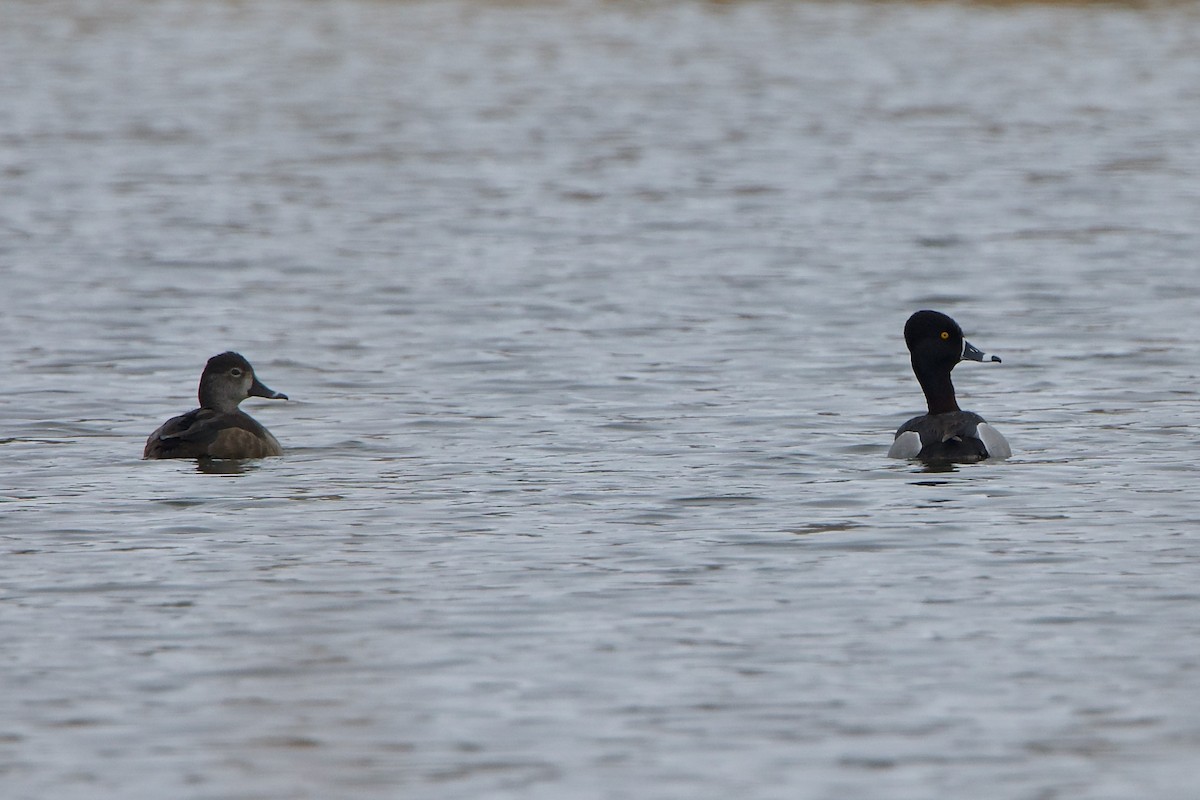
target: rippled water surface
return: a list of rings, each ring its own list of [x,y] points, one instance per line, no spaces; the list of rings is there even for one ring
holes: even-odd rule
[[[1200,777],[1200,501],[1196,496],[1200,352],[1200,15],[1194,6],[848,3],[127,2],[11,2],[0,3],[0,457],[0,792],[6,798],[1071,798],[1190,797]],[[955,373],[961,400],[1009,436],[1014,459],[935,473],[884,457],[894,428],[923,407],[900,334],[906,316],[922,306],[948,311],[1001,365],[964,364]],[[291,401],[245,404],[286,446],[285,458],[240,464],[140,461],[144,437],[168,416],[189,409],[205,358],[232,347]]]

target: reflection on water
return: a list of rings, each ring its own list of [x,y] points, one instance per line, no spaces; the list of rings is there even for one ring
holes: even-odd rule
[[[202,458],[194,460],[196,471],[205,474],[228,475],[237,475],[256,470],[259,462],[253,460],[223,459],[214,459]]]
[[[0,394],[3,685],[0,742],[6,797],[80,797],[417,797],[1183,797],[1193,790],[1197,661],[1194,437],[1200,146],[1196,9],[1190,5],[743,3],[576,4],[429,2],[7,4],[0,30],[0,328],[8,364]],[[905,318],[918,307],[941,308],[1005,355],[1005,370],[975,373],[958,398],[1003,429],[1017,455],[1008,463],[932,469],[885,458],[895,427],[922,409],[901,334]],[[233,348],[305,401],[250,409],[282,441],[286,456],[257,462],[142,462],[142,442],[195,384],[181,369]]]

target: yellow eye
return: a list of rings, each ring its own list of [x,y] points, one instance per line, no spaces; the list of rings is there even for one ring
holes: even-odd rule
[[[940,337],[943,340],[947,340],[951,337],[950,336],[949,332],[945,331],[941,332]]]

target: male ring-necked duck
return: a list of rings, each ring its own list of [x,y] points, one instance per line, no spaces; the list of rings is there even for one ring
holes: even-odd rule
[[[235,352],[226,352],[209,359],[200,379],[199,390],[199,408],[169,420],[148,437],[143,457],[147,459],[184,458],[246,459],[282,455],[282,449],[275,437],[259,423],[238,408],[240,402],[250,396],[287,400],[287,396],[269,389],[256,378],[253,368],[245,358]]]
[[[953,319],[939,312],[923,310],[912,315],[905,324],[904,334],[913,369],[926,397],[929,413],[909,419],[896,432],[888,456],[936,463],[972,463],[989,458],[1004,459],[1011,456],[1011,449],[1002,435],[979,415],[959,408],[951,380],[951,371],[960,360],[985,361],[985,354],[965,340],[961,328]],[[1000,363],[1000,358],[993,355],[988,360]]]

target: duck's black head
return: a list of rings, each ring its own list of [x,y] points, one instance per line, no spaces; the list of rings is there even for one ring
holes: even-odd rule
[[[961,327],[950,316],[931,310],[922,310],[913,314],[906,323],[904,331],[906,344],[910,352],[913,369],[925,393],[931,414],[959,411],[949,373],[959,361],[966,359],[978,361],[1001,361],[997,356],[988,356],[965,340]]]

